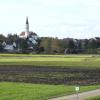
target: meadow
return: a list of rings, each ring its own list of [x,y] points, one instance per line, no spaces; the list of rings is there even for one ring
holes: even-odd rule
[[[56,66],[63,67],[79,67],[83,68],[81,67],[85,68],[89,67],[90,68],[100,68],[100,56],[98,55],[36,55],[28,54],[30,55],[26,54],[27,55],[23,54],[0,54],[0,65],[26,65],[41,66],[47,66],[45,67],[49,66],[52,67]]]
[[[77,92],[75,92],[75,88],[74,84],[73,86],[69,85],[71,86],[67,85],[53,85],[37,84],[31,84],[21,83],[5,82],[1,82],[0,85],[0,100],[48,100],[50,98],[61,96],[72,94]],[[91,86],[80,86],[80,92],[92,90],[100,88],[100,85],[95,85]]]
[[[100,100],[100,96],[95,96],[97,97],[92,97],[85,99],[88,100]]]
[[[46,100],[49,98],[50,98],[67,95],[75,93],[75,84],[79,86],[78,82],[81,83],[81,86],[80,92],[92,90],[100,88],[100,84],[96,84],[94,83],[99,83],[100,77],[100,56],[98,55],[47,55],[19,54],[0,54],[0,96],[0,100]],[[86,85],[88,84],[95,84],[93,85]],[[60,84],[58,85],[53,85],[55,84]],[[74,84],[72,85],[67,85],[69,84]],[[83,87],[82,85],[86,84]],[[6,81],[8,82],[3,82]],[[22,83],[25,82],[27,83]],[[39,84],[34,84],[37,83]]]

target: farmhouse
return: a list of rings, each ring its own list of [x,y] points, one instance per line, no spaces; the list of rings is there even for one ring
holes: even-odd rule
[[[5,42],[3,42],[2,45],[4,50],[7,51],[14,51],[16,47],[16,43],[14,41],[13,44],[8,44]]]

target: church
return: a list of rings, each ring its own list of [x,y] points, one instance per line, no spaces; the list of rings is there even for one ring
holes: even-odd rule
[[[11,44],[7,44],[4,40],[3,44],[2,42],[3,48],[6,52],[7,51],[13,52],[14,51],[21,51],[22,49],[21,45],[20,47],[21,41],[19,40],[25,41],[26,45],[27,45],[27,49],[29,49],[34,50],[38,44],[38,42],[39,38],[37,34],[29,30],[29,24],[28,17],[26,17],[25,31],[21,32],[18,36],[18,40],[17,41],[19,42],[15,43],[15,42]],[[23,42],[22,45],[24,45]]]
[[[28,17],[26,18],[25,31],[20,33],[19,38],[23,39],[27,39],[28,49],[34,49],[34,46],[38,44],[38,40],[39,38],[37,34],[31,31],[29,31],[29,24]]]

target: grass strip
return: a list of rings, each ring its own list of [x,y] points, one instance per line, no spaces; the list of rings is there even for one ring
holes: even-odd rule
[[[67,95],[75,93],[75,86],[67,85],[53,85],[37,84],[21,83],[5,82],[0,82],[0,100],[48,100],[46,99],[51,98],[61,96]],[[81,86],[80,88],[80,92],[88,91],[100,88],[100,85],[92,85],[90,86]]]

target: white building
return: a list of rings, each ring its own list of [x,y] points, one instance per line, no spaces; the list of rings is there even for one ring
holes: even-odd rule
[[[14,51],[14,50],[16,47],[16,43],[14,41],[13,44],[6,44],[6,42],[3,42],[2,45],[4,50],[9,51]]]
[[[29,48],[34,48],[35,45],[39,43],[36,41],[39,39],[38,35],[35,33],[31,31],[29,31],[29,24],[28,17],[26,18],[25,31],[21,32],[21,35],[20,33],[19,38],[23,39],[27,39],[27,42],[29,46]]]

